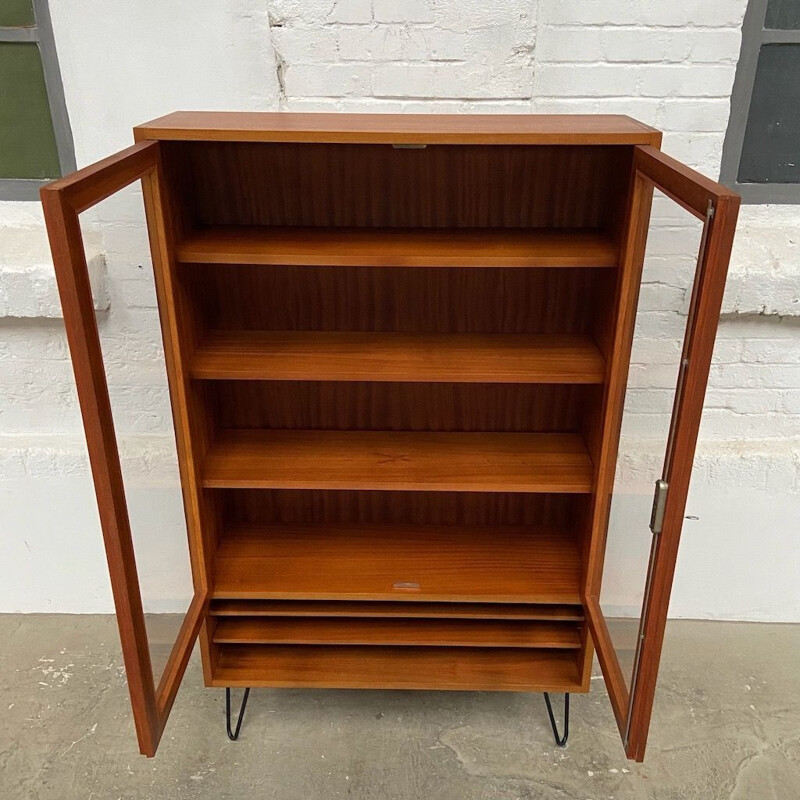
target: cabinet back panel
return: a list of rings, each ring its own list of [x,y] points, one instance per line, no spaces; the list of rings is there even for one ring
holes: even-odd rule
[[[237,489],[218,491],[227,524],[347,524],[450,525],[470,526],[521,525],[542,526],[572,530],[581,519],[589,500],[588,496],[559,494],[422,492],[373,491],[272,490]]]
[[[628,183],[630,148],[622,146],[526,146],[430,145],[423,149],[397,149],[389,145],[347,145],[303,143],[263,143],[185,142],[161,144],[174,165],[191,221],[196,225],[233,225],[423,227],[558,227],[611,228]]]
[[[577,385],[356,382],[232,381],[214,381],[207,386],[218,412],[217,421],[221,428],[452,431],[533,432],[578,432],[583,418],[585,387]]]
[[[183,276],[193,293],[205,327],[217,329],[487,333],[592,333],[596,313],[607,313],[605,284],[614,279],[613,271],[586,269],[422,268],[314,267],[203,265],[184,265]]]

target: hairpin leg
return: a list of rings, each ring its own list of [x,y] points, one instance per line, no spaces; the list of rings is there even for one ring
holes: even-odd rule
[[[569,734],[569,693],[565,693],[564,698],[564,718],[563,735],[559,735],[557,724],[555,720],[551,703],[549,693],[545,692],[544,697],[550,722],[555,740],[557,746],[562,747],[566,745]]]
[[[236,724],[235,730],[232,730],[231,723],[231,689],[226,686],[226,723],[227,735],[230,740],[234,741],[238,739],[242,722],[250,691],[250,687],[245,689],[240,708]]]

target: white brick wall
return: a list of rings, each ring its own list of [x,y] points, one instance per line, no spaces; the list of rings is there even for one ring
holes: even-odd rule
[[[746,0],[645,2],[636,0],[248,0],[198,7],[147,0],[125,7],[82,0],[50,0],[79,163],[87,163],[130,143],[130,126],[176,108],[281,108],[295,110],[423,112],[626,113],[665,130],[663,149],[713,177],[718,174]],[[800,212],[793,206],[743,206],[708,395],[692,500],[701,518],[689,526],[673,611],[681,615],[800,620],[799,570],[793,531],[800,505]],[[28,315],[58,312],[2,293],[20,274],[48,263],[40,212],[33,204],[0,204],[0,317],[0,377],[5,398],[0,411],[0,484],[35,510],[51,495],[57,476],[67,473],[89,493],[73,386],[60,322]],[[154,299],[138,198],[131,192],[109,200],[87,222],[92,247],[105,256],[110,307],[100,318],[118,424],[131,451],[129,470],[133,484],[169,478],[169,417]],[[699,226],[671,202],[657,197],[638,322],[620,478],[629,487],[648,484],[660,458],[659,446],[648,440],[666,426]],[[84,602],[60,576],[79,539],[93,569],[102,569],[99,535],[67,504],[54,517],[75,536],[69,547],[18,519],[11,536],[0,537],[0,564],[16,566],[0,583],[0,610],[38,610],[29,587],[36,580],[47,609],[109,610],[104,575],[93,575],[92,602]],[[768,508],[770,547],[753,524],[753,508]],[[736,563],[717,557],[726,536],[737,540]],[[774,555],[764,575],[748,568],[758,552]],[[118,58],[108,60],[99,42],[113,43]],[[714,562],[716,585],[700,568]]]

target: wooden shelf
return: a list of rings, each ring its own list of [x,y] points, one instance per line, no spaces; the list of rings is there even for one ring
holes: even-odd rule
[[[588,690],[582,684],[576,651],[506,648],[402,647],[358,646],[300,646],[221,645],[210,685],[218,687],[354,688],[511,691],[548,691],[579,692]]]
[[[485,603],[363,601],[222,600],[213,600],[210,605],[209,614],[216,617],[240,617],[391,618],[463,619],[528,620],[579,622],[585,620],[581,605]]]
[[[177,247],[178,260],[185,263],[334,266],[405,267],[589,267],[612,268],[618,264],[618,250],[611,238],[601,231],[581,229],[455,228],[375,228],[219,226],[191,232]]]
[[[380,600],[471,602],[580,604],[580,556],[575,538],[567,531],[524,527],[395,526],[394,525],[260,526],[232,528],[223,535],[215,558],[213,599]]]
[[[213,641],[218,644],[279,644],[421,646],[501,647],[576,649],[580,647],[579,631],[575,625],[560,623],[490,621],[484,620],[405,619],[291,618],[226,618],[220,620],[214,630]]]
[[[192,377],[202,379],[281,380],[533,383],[601,384],[604,380],[605,362],[590,336],[577,335],[447,334],[330,332],[215,331],[208,335],[193,356],[190,369]]]
[[[319,430],[259,430],[225,430],[212,445],[203,464],[203,485],[208,488],[346,489],[587,493],[592,491],[593,474],[592,465],[581,437],[575,434],[345,431]]]

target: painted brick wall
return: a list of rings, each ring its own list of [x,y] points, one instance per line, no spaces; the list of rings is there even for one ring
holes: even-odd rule
[[[147,1],[128,8],[98,8],[88,0],[52,0],[51,7],[80,165],[130,143],[130,126],[175,108],[269,108],[334,111],[565,113],[627,113],[665,130],[664,150],[713,177],[718,174],[746,1],[542,0],[238,0],[225,10]],[[744,206],[742,212],[708,396],[692,497],[679,570],[672,613],[685,616],[800,620],[800,558],[792,530],[800,511],[800,211],[794,206]],[[66,347],[47,278],[49,267],[39,212],[30,204],[0,204],[0,342],[0,371],[5,393],[0,415],[0,491],[40,515],[40,527],[25,525],[25,514],[13,515],[14,533],[0,542],[0,563],[23,565],[0,587],[0,610],[39,610],[28,587],[38,580],[48,609],[109,610],[109,598],[94,514],[66,505],[58,520],[75,538],[56,556],[46,554],[53,538],[40,511],[42,494],[71,481],[84,501],[90,497]],[[157,485],[177,503],[161,352],[139,200],[130,192],[110,200],[86,221],[92,250],[106,267],[98,293],[101,321],[118,423],[125,437],[131,486]],[[636,509],[649,503],[648,490],[663,450],[662,432],[667,422],[699,226],[665,198],[657,198],[641,299],[619,477]],[[626,524],[614,551],[619,576],[637,568],[627,557],[626,536],[645,536],[640,518],[626,509],[618,517]],[[63,579],[63,560],[73,558],[76,547],[90,566],[87,592],[72,591]],[[170,594],[168,574],[152,578],[156,593]],[[141,518],[144,527],[162,524],[145,506]],[[166,514],[179,534],[180,513]],[[32,284],[41,300],[29,304]]]

